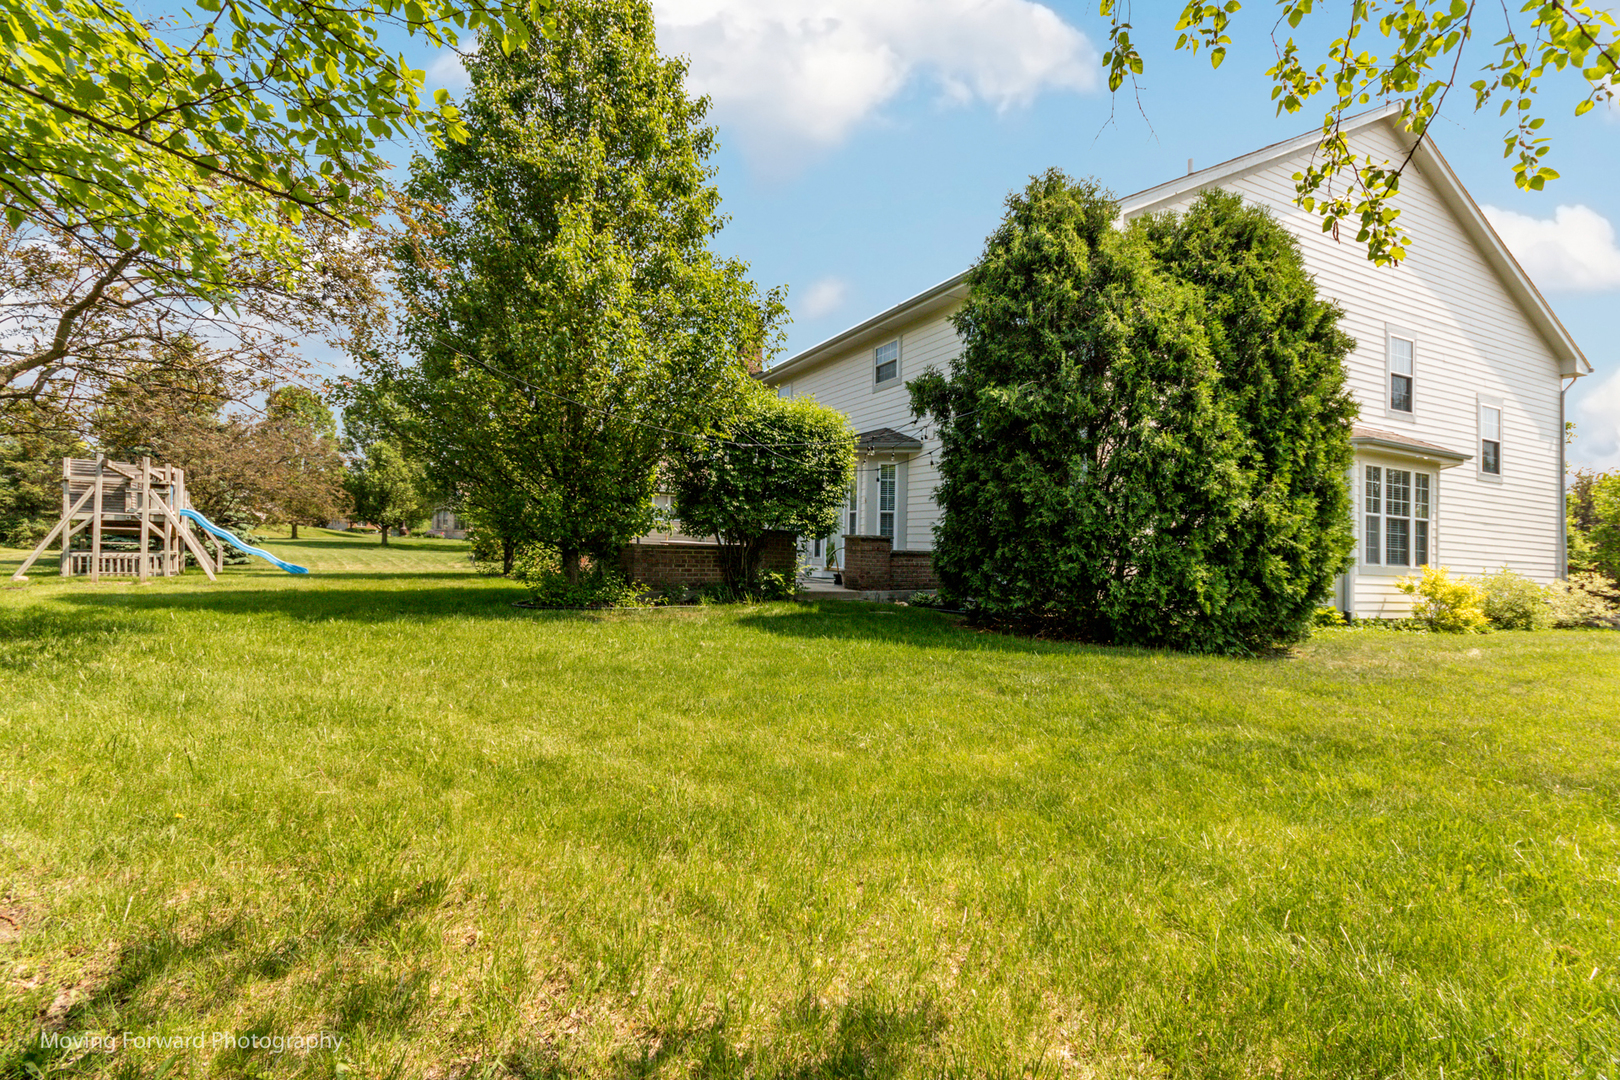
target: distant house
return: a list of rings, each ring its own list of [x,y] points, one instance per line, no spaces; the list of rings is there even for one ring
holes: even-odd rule
[[[463,540],[466,536],[466,524],[453,510],[441,507],[433,511],[426,535]]]
[[[1354,152],[1377,161],[1413,158],[1401,184],[1402,219],[1415,241],[1399,268],[1378,268],[1366,260],[1364,247],[1323,234],[1318,217],[1296,206],[1294,176],[1317,149],[1320,133],[1314,132],[1124,198],[1121,218],[1184,209],[1203,191],[1220,187],[1268,209],[1296,236],[1320,292],[1345,311],[1341,325],[1359,344],[1347,362],[1350,386],[1362,412],[1352,434],[1357,460],[1346,481],[1354,498],[1357,545],[1354,566],[1338,581],[1336,604],[1361,616],[1403,615],[1411,601],[1394,587],[1398,578],[1429,562],[1474,574],[1506,565],[1543,583],[1564,574],[1564,390],[1592,367],[1427,136],[1416,147],[1391,106],[1346,121],[1343,128]],[[847,579],[852,555],[862,568],[858,587],[891,587],[876,551],[907,562],[912,579],[941,512],[934,501],[939,443],[912,418],[905,383],[927,368],[944,369],[961,345],[948,319],[968,295],[964,272],[770,368],[761,378],[784,396],[807,395],[845,412],[861,435],[859,465],[841,529]],[[825,550],[825,540],[806,542],[801,551]]]

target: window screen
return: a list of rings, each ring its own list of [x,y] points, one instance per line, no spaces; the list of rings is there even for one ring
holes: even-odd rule
[[[1481,471],[1487,474],[1500,475],[1501,469],[1501,409],[1489,406],[1480,406],[1480,426],[1481,440],[1480,453]]]
[[[898,340],[878,347],[875,351],[875,380],[879,385],[899,377],[899,345]]]
[[[1390,408],[1395,411],[1411,413],[1413,409],[1413,341],[1393,336],[1390,341],[1389,369],[1390,373]]]
[[[897,465],[893,464],[879,465],[878,498],[879,535],[892,538],[895,534],[895,516],[897,497]]]

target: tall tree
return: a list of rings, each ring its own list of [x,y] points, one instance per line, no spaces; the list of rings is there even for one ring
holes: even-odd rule
[[[1348,503],[1340,487],[1349,456],[1348,403],[1339,366],[1349,341],[1335,329],[1336,310],[1315,300],[1295,249],[1275,223],[1212,200],[1192,224],[1166,220],[1116,230],[1117,205],[1092,182],[1074,184],[1054,169],[1009,199],[1007,215],[969,276],[969,298],[954,319],[964,347],[947,374],[928,373],[911,384],[914,409],[937,420],[943,447],[934,563],[948,589],[975,600],[989,618],[1111,641],[1214,651],[1251,651],[1298,636],[1341,568],[1349,534]],[[1245,328],[1245,296],[1212,300],[1205,290],[1241,284],[1262,326]],[[1292,464],[1262,429],[1267,423],[1304,442]]]
[[[1337,235],[1340,222],[1354,222],[1371,260],[1381,265],[1401,261],[1409,241],[1400,219],[1399,182],[1411,159],[1384,160],[1358,156],[1340,130],[1344,116],[1375,101],[1398,102],[1407,129],[1421,138],[1437,119],[1460,78],[1467,79],[1465,57],[1477,34],[1492,42],[1481,61],[1469,61],[1478,76],[1466,88],[1476,113],[1493,106],[1508,120],[1502,141],[1519,188],[1539,191],[1559,174],[1545,162],[1553,148],[1545,127],[1544,89],[1567,88],[1567,103],[1577,117],[1614,100],[1614,82],[1620,71],[1620,29],[1612,12],[1583,0],[1520,0],[1515,4],[1481,4],[1474,0],[1354,0],[1346,5],[1317,4],[1314,0],[1278,0],[1265,24],[1276,53],[1268,71],[1278,114],[1300,112],[1320,95],[1326,99],[1321,150],[1296,178],[1300,205],[1322,217],[1323,229]],[[1177,23],[1177,50],[1204,51],[1216,69],[1224,61],[1242,0],[1186,0]],[[1109,49],[1103,58],[1113,92],[1144,72],[1144,58],[1132,35],[1130,0],[1099,0],[1099,12],[1110,20]],[[1307,58],[1313,49],[1278,29],[1298,30],[1325,17],[1339,33],[1314,60]]]
[[[565,574],[577,581],[583,555],[602,563],[650,523],[654,478],[659,464],[735,409],[749,383],[748,361],[770,345],[781,300],[758,294],[740,262],[720,259],[707,246],[723,222],[708,160],[715,135],[703,122],[708,102],[686,96],[684,63],[658,55],[652,11],[646,0],[583,0],[560,7],[553,35],[509,54],[485,42],[467,64],[473,85],[464,110],[468,138],[415,163],[409,190],[414,198],[443,208],[434,237],[403,249],[404,341],[419,363],[404,367],[372,362],[371,375],[391,383],[404,407],[403,436],[424,459],[444,463],[449,479],[522,495],[525,521],[559,553]]]

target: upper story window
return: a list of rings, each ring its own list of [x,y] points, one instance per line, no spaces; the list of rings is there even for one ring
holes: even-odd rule
[[[1486,399],[1481,398],[1478,423],[1480,443],[1479,466],[1481,474],[1496,476],[1501,475],[1501,441],[1502,411],[1499,403],[1492,398],[1488,404]]]
[[[879,466],[878,485],[878,535],[891,538],[895,537],[895,517],[897,501],[898,466],[894,464],[884,464]]]
[[[777,394],[779,399],[790,399],[792,396],[792,387],[791,383],[784,383],[777,386]]]
[[[1411,415],[1414,411],[1414,377],[1415,339],[1392,330],[1388,338],[1388,410],[1393,413]]]
[[[1369,465],[1364,471],[1364,524],[1362,561],[1367,564],[1401,567],[1427,565],[1429,561],[1431,474]]]
[[[875,386],[883,386],[899,378],[900,372],[900,341],[896,340],[877,347],[874,351]]]

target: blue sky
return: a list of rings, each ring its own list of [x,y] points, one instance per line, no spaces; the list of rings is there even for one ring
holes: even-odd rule
[[[969,266],[998,220],[1006,194],[1049,166],[1096,177],[1122,195],[1184,174],[1190,157],[1201,168],[1305,131],[1321,121],[1318,113],[1276,117],[1264,71],[1272,61],[1270,4],[1252,3],[1234,19],[1234,46],[1218,72],[1201,56],[1174,53],[1173,5],[1137,4],[1135,36],[1148,61],[1139,96],[1109,96],[1099,66],[1107,31],[1094,2],[1010,0],[654,0],[664,51],[690,57],[692,88],[711,94],[723,146],[714,163],[730,224],[718,240],[719,251],[747,260],[761,286],[788,284],[793,317],[784,358]],[[1528,269],[1598,370],[1571,390],[1569,415],[1581,428],[1571,460],[1606,467],[1620,467],[1620,253],[1612,224],[1620,220],[1620,108],[1572,117],[1578,86],[1571,81],[1548,89],[1553,165],[1563,176],[1541,193],[1520,192],[1502,156],[1503,121],[1493,113],[1474,115],[1468,91],[1454,95],[1434,133],[1438,145]],[[457,88],[454,57],[423,57],[432,84]],[[1477,45],[1467,58],[1477,66],[1486,51]]]

